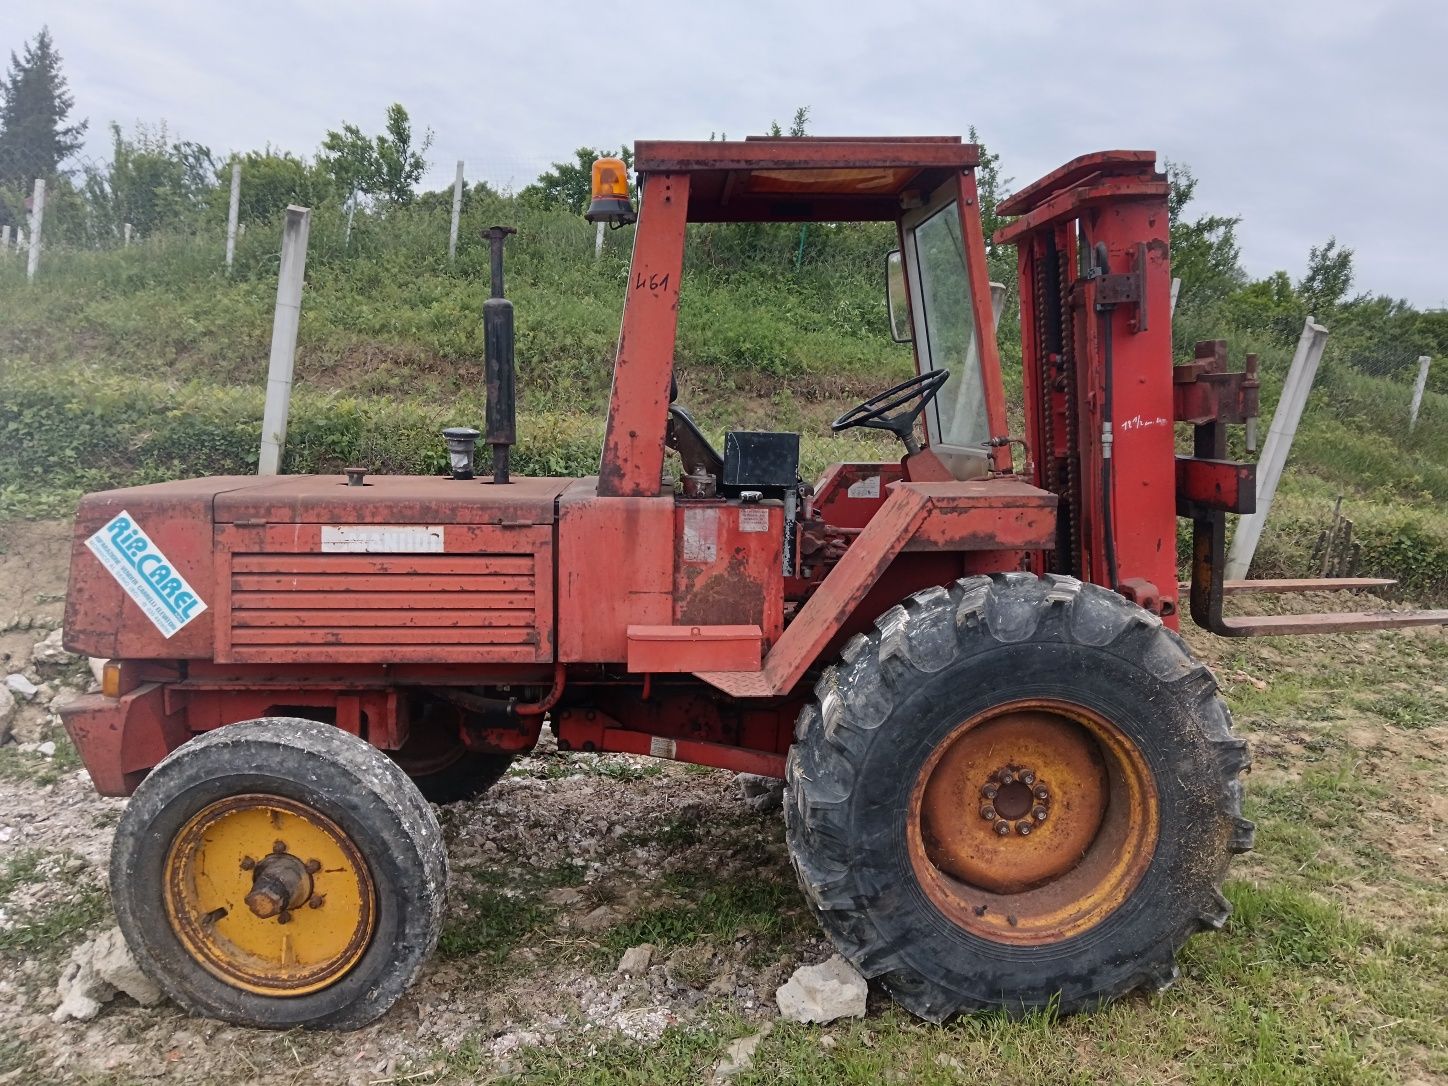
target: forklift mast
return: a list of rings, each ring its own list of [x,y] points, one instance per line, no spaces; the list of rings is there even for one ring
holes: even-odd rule
[[[1167,179],[1156,172],[1154,151],[1111,151],[1080,157],[1002,202],[1000,213],[1021,216],[997,234],[995,241],[1018,245],[1026,440],[1035,457],[1035,484],[1059,496],[1056,546],[1036,557],[1036,573],[1066,573],[1119,591],[1177,626],[1176,505]]]

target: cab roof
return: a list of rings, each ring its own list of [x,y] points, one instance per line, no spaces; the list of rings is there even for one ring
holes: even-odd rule
[[[635,144],[634,167],[638,173],[686,173],[690,175],[688,213],[689,222],[802,222],[893,221],[960,170],[978,166],[978,147],[955,136],[939,137],[750,137],[743,141],[640,141]]]

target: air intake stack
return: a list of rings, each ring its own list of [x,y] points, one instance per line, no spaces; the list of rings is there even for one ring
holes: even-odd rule
[[[517,232],[513,227],[493,226],[483,232],[491,247],[491,296],[484,302],[483,315],[485,337],[486,425],[485,440],[492,448],[492,483],[508,484],[510,448],[516,442],[516,410],[513,305],[504,295],[503,250],[505,238]]]

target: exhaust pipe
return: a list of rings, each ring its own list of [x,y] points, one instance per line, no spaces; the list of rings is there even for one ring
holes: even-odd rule
[[[516,233],[516,228],[494,225],[483,232],[491,247],[491,296],[484,302],[483,315],[485,339],[486,427],[485,440],[492,448],[492,483],[508,484],[510,447],[516,442],[516,412],[513,305],[504,296],[503,263],[503,247],[506,237]]]

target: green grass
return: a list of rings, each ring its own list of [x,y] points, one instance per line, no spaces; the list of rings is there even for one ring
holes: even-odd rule
[[[73,888],[61,899],[21,911],[0,931],[0,961],[33,958],[52,963],[58,961],[84,935],[110,915],[110,897],[101,885],[86,885]]]
[[[1294,887],[1235,881],[1227,889],[1235,911],[1226,936],[1194,938],[1183,953],[1183,981],[1162,996],[1131,998],[1097,1013],[1061,1019],[1044,1012],[1017,1020],[989,1014],[932,1027],[887,1004],[867,1018],[814,1028],[777,1022],[757,1050],[753,1066],[734,1080],[746,1086],[769,1083],[836,1084],[995,1082],[1057,1084],[1170,1081],[1215,1086],[1300,1086],[1399,1083],[1410,1073],[1405,1056],[1419,1075],[1448,1074],[1448,1024],[1442,1014],[1448,953],[1442,912],[1421,930],[1393,931],[1354,917],[1334,900]],[[730,1041],[760,1027],[722,1006],[698,1021],[671,1027],[656,1046],[615,1038],[517,1052],[517,1081],[533,1084],[625,1085],[704,1082]],[[497,1069],[476,1037],[425,1063],[418,1082],[471,1081]]]
[[[22,751],[12,744],[0,748],[0,779],[29,782],[42,786],[54,784],[79,769],[82,765],[77,751],[67,737],[61,735],[52,738],[56,745],[55,754],[48,758],[35,751]]]

